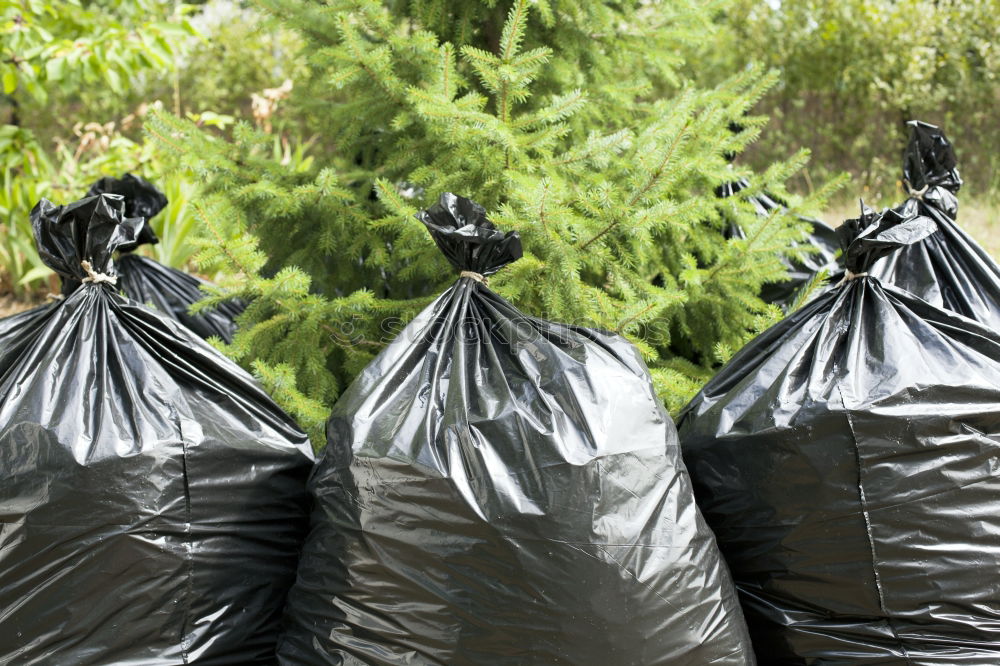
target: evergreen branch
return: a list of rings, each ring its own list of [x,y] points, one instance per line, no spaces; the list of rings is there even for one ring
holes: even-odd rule
[[[809,281],[798,290],[793,299],[786,309],[786,313],[790,314],[796,311],[811,300],[816,292],[830,277],[828,269],[822,269],[812,276]]]
[[[515,56],[523,39],[524,33],[524,27],[523,22],[526,16],[528,0],[517,0],[517,4],[511,8],[501,34],[501,57],[508,62]]]
[[[621,222],[621,217],[615,216],[610,223],[607,224],[602,230],[580,246],[578,250],[582,251],[586,250],[589,246],[601,238],[608,233]]]
[[[451,100],[452,96],[449,88],[450,80],[450,74],[454,55],[451,43],[446,43],[441,47],[442,55],[442,91],[445,99]]]
[[[615,330],[620,334],[625,330],[627,326],[657,306],[655,302],[650,304],[641,310],[623,320]]]
[[[691,118],[688,118],[681,129],[675,136],[671,143],[670,147],[657,167],[647,180],[646,185],[637,192],[635,194],[628,203],[629,208],[633,207],[659,180],[662,176],[667,166],[670,162],[677,148],[686,136],[691,123]]]
[[[547,197],[549,190],[549,180],[543,180],[541,185],[542,189],[541,195],[539,196],[538,209],[538,217],[539,221],[542,225],[543,229],[547,232],[549,231],[546,217],[545,208]]]
[[[217,227],[206,213],[199,201],[194,200],[190,203],[195,209],[204,225],[213,235],[216,243],[216,247],[225,255],[232,266],[236,268],[239,272],[249,277],[257,272],[248,268],[231,252],[228,242],[222,235]]]
[[[488,92],[498,94],[501,89],[500,66],[502,61],[494,55],[479,48],[466,45],[461,48],[461,52],[465,60],[473,69]]]
[[[670,147],[657,167],[647,180],[646,184],[632,198],[625,207],[629,209],[658,182],[677,148],[686,134],[691,122],[689,117],[681,129],[675,136],[671,143]],[[580,246],[580,250],[586,250],[589,246],[612,230],[623,221],[623,217],[616,217],[596,235]]]
[[[155,126],[151,123],[147,123],[144,127],[144,130],[150,134],[160,142],[171,147],[179,154],[185,154],[188,150],[180,144],[168,138],[156,130]]]
[[[586,96],[578,89],[566,95],[559,96],[554,99],[552,104],[535,113],[527,114],[512,123],[512,127],[519,128],[529,127],[534,125],[559,122],[569,117],[585,104]]]
[[[504,65],[509,66],[517,51],[523,38],[523,20],[527,10],[527,0],[518,0],[516,5],[511,10],[503,29],[501,39],[501,55]],[[509,103],[511,84],[509,77],[503,76],[501,83],[501,88],[499,104],[500,120],[502,124],[507,124],[510,112]],[[505,152],[505,169],[509,170],[511,166],[511,153],[509,147]]]
[[[710,282],[714,280],[720,273],[726,273],[722,269],[731,270],[736,270],[739,268],[730,269],[729,265],[736,259],[740,260],[744,259],[749,255],[752,248],[761,237],[764,230],[768,228],[776,220],[780,218],[782,214],[779,208],[771,211],[746,239],[742,241],[742,249],[737,253],[719,262],[709,273],[705,281]]]
[[[191,201],[204,224],[215,237],[218,247],[227,257],[231,264],[240,272],[249,277],[257,273],[241,262],[230,250],[227,242],[219,232],[216,226],[210,219],[198,201]],[[356,344],[361,344],[377,349],[383,348],[384,344],[361,338],[354,341],[343,338],[337,330],[325,323],[320,325],[342,348]],[[269,299],[278,307],[284,310],[288,308],[287,303],[282,299],[274,297]]]
[[[387,68],[385,76],[381,76],[372,66],[372,58],[362,50],[361,45],[353,25],[349,22],[349,18],[345,14],[340,23],[340,29],[344,44],[353,58],[356,67],[360,68],[367,74],[374,84],[383,90],[395,101],[402,101],[402,96],[400,92],[401,83],[391,71],[391,67]],[[386,49],[381,52],[385,54],[387,59],[389,51]]]
[[[402,217],[408,217],[416,213],[415,209],[404,201],[399,195],[395,187],[383,178],[377,178],[374,184],[377,196],[382,203],[392,212]]]
[[[564,153],[564,157],[550,162],[550,166],[557,167],[591,159],[599,151],[609,154],[627,147],[631,138],[631,133],[627,130],[620,130],[612,134],[604,136],[594,135],[589,137],[582,151],[571,151]]]

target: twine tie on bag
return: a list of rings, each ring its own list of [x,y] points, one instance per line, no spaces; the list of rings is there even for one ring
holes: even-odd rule
[[[924,194],[929,190],[929,184],[925,184],[925,186],[919,190],[915,190],[911,188],[908,182],[904,181],[907,191],[909,197],[922,201]]]
[[[470,278],[477,282],[482,284],[487,287],[488,283],[488,279],[480,273],[472,271],[464,270],[460,272],[460,278]]]
[[[866,277],[870,274],[867,272],[854,273],[848,269],[845,272],[844,278],[838,283],[838,287],[843,285],[846,283],[862,277]]]
[[[83,283],[91,283],[98,285],[103,283],[113,286],[117,285],[117,276],[98,272],[94,270],[90,262],[86,260],[82,260],[80,265],[87,274],[81,281]]]

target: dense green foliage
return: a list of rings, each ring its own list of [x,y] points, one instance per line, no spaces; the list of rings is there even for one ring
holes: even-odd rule
[[[226,261],[235,275],[227,285],[252,301],[229,353],[258,372],[282,403],[315,433],[342,388],[408,319],[456,278],[413,214],[450,190],[485,204],[496,224],[522,233],[526,256],[494,277],[491,286],[530,314],[619,331],[637,343],[653,368],[658,390],[673,409],[684,402],[729,350],[781,314],[755,297],[763,283],[783,277],[780,257],[804,231],[789,213],[760,218],[736,199],[719,203],[713,189],[740,174],[792,202],[783,184],[806,160],[800,151],[756,174],[725,159],[757,138],[765,119],[746,115],[775,79],[750,69],[709,88],[698,88],[685,75],[682,55],[710,37],[714,5],[691,1],[615,3],[569,0],[385,0],[259,0],[259,4],[303,37],[309,65],[289,101],[306,120],[301,134],[317,134],[312,161],[274,157],[273,136],[239,123],[228,140],[169,113],[155,113],[145,125],[153,140],[205,183],[205,197],[194,206],[209,235],[201,259]],[[745,227],[747,239],[726,239],[724,229],[733,220]],[[828,192],[821,190],[800,205],[814,209]],[[735,135],[728,128],[735,119],[745,128]]]
[[[135,170],[167,190],[173,204],[155,221],[163,243],[143,250],[172,265],[186,265],[197,234],[204,269],[224,267],[229,288],[255,300],[229,353],[260,375],[282,402],[316,432],[332,401],[366,362],[455,277],[412,214],[449,190],[484,203],[499,226],[521,231],[527,254],[492,280],[494,288],[530,314],[621,331],[641,347],[665,403],[675,409],[750,335],[782,314],[755,298],[762,283],[781,277],[780,256],[803,231],[788,213],[760,219],[737,200],[718,201],[715,186],[742,175],[806,213],[821,206],[835,174],[848,169],[857,177],[849,192],[883,204],[895,201],[904,120],[914,117],[941,124],[954,139],[972,198],[998,190],[997,53],[1000,0],[695,1],[639,0],[621,3],[561,0],[211,0],[190,5],[170,0],[1,0],[4,97],[0,103],[0,290],[46,292],[55,285],[32,246],[26,213],[39,197],[71,201],[97,176]],[[747,240],[725,238],[732,222],[745,227]],[[804,199],[788,194],[786,183],[811,195]],[[815,153],[807,167],[803,145]]]
[[[193,29],[183,16],[173,13],[173,4],[147,0],[136,1],[110,0],[83,4],[78,0],[0,0],[3,97],[4,124],[0,131],[0,280],[11,290],[55,288],[55,282],[45,283],[51,272],[39,261],[31,235],[28,212],[42,196],[65,201],[80,197],[90,182],[103,174],[138,168],[152,159],[149,152],[122,132],[122,123],[107,122],[109,114],[121,111],[120,100],[147,75],[167,74],[172,68],[178,36],[193,34]],[[95,123],[81,117],[80,108],[102,120]],[[133,117],[125,120],[137,129],[140,123]]]
[[[55,278],[36,256],[27,213],[42,196],[64,203],[80,197],[97,177],[137,171],[166,189],[172,205],[153,223],[160,235],[160,245],[141,250],[175,267],[185,265],[194,249],[189,241],[195,226],[187,201],[195,190],[187,173],[167,170],[141,138],[142,118],[149,109],[164,105],[203,125],[226,126],[234,115],[251,115],[252,95],[296,75],[298,40],[288,31],[277,30],[260,21],[260,16],[225,0],[194,6],[167,0],[0,0],[3,95],[0,105],[0,233],[0,286],[4,291],[45,293],[56,288]],[[291,155],[290,144],[282,152]]]
[[[801,0],[767,3],[756,0],[739,0],[717,17],[720,27],[716,39],[708,43],[697,63],[697,76],[708,83],[753,63],[778,70],[780,79],[756,110],[773,118],[766,138],[751,150],[753,163],[764,164],[803,144],[814,151],[807,175],[817,181],[841,170],[850,170],[871,199],[897,199],[899,154],[905,141],[904,121],[916,118],[942,126],[957,146],[968,192],[980,198],[1000,190],[1000,53],[996,48],[1000,29],[1000,0]]]

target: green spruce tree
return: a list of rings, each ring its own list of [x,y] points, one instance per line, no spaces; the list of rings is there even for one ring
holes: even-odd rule
[[[790,196],[782,185],[807,159],[801,152],[757,175],[726,160],[758,137],[767,120],[747,114],[774,80],[754,71],[743,71],[713,90],[696,89],[682,75],[687,46],[709,39],[714,4],[688,0],[617,2],[569,0],[258,0],[258,4],[301,33],[308,44],[309,80],[297,82],[294,102],[310,113],[308,132],[319,135],[312,162],[283,163],[272,154],[272,138],[241,124],[227,141],[166,113],[146,123],[150,136],[206,184],[197,208],[207,233],[202,260],[226,260],[235,276],[223,286],[251,301],[236,339],[225,351],[257,373],[279,400],[316,434],[340,391],[405,322],[456,278],[414,214],[448,190],[483,203],[498,226],[521,232],[526,256],[494,277],[490,286],[531,315],[619,331],[640,346],[667,407],[680,408],[731,349],[781,314],[756,297],[763,284],[783,278],[781,258],[806,231],[791,214],[781,211],[762,219],[737,198],[719,201],[714,188],[739,176],[793,203],[792,212],[818,208],[827,190],[803,200]],[[744,227],[746,239],[727,239],[725,229],[734,222]]]

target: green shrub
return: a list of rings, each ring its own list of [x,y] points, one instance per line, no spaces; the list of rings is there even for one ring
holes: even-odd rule
[[[740,175],[806,209],[815,208],[828,192],[822,189],[806,202],[789,196],[782,183],[806,161],[802,151],[757,173],[729,166],[725,157],[758,137],[764,118],[744,116],[775,79],[753,71],[741,72],[713,88],[697,88],[683,75],[681,53],[710,37],[710,11],[694,0],[626,3],[571,0],[459,1],[427,0],[261,0],[259,4],[303,36],[309,66],[290,102],[305,120],[297,135],[317,135],[310,162],[274,159],[273,136],[238,123],[230,141],[169,114],[155,113],[145,125],[154,141],[205,182],[205,197],[194,206],[209,235],[200,258],[225,261],[235,275],[227,285],[252,301],[242,329],[226,352],[254,370],[315,435],[337,394],[402,324],[456,278],[413,214],[450,190],[481,202],[501,227],[521,232],[526,256],[493,278],[492,287],[531,314],[619,331],[635,341],[653,368],[657,388],[669,406],[676,409],[693,393],[726,351],[781,314],[756,298],[762,284],[782,277],[780,258],[803,233],[802,226],[784,211],[762,219],[737,199],[718,202],[713,188]],[[721,211],[744,226],[748,238],[726,240]],[[734,135],[727,127],[738,118],[745,129]]]
[[[995,0],[807,0],[765,3],[754,0],[739,0],[716,17],[721,28],[718,38],[706,45],[694,69],[701,80],[710,83],[752,63],[778,70],[781,79],[756,109],[772,117],[768,138],[750,150],[752,162],[765,165],[793,148],[806,145],[814,152],[811,167],[802,174],[804,184],[849,169],[869,200],[898,200],[899,161],[906,135],[904,122],[916,118],[942,126],[956,145],[967,190],[981,195],[1000,191],[1000,54],[995,46],[1000,29],[1000,4]]]
[[[252,93],[271,84],[273,77],[293,74],[296,45],[286,33],[260,33],[259,21],[236,3],[217,0],[201,8],[165,0],[10,0],[0,3],[3,96],[1,106],[6,120],[0,131],[0,289],[21,294],[51,290],[56,283],[35,252],[28,215],[33,205],[43,196],[64,204],[80,197],[97,177],[135,171],[165,188],[172,203],[154,222],[161,244],[141,250],[172,266],[185,267],[194,249],[190,236],[194,219],[187,203],[193,188],[191,177],[183,172],[164,169],[140,137],[141,115],[163,103],[190,111],[190,117],[203,126],[223,126],[232,120],[218,110],[235,112],[250,108]],[[229,87],[219,87],[226,69],[231,77]]]

